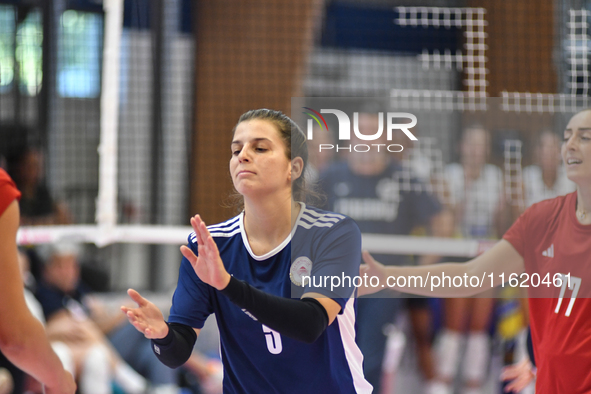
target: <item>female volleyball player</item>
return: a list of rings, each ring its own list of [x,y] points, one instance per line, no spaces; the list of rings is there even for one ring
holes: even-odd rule
[[[39,321],[33,317],[26,305],[24,295],[23,284],[18,263],[18,255],[16,241],[16,235],[19,222],[19,213],[18,200],[20,193],[4,170],[0,168],[0,273],[0,350],[14,364],[34,377],[45,386],[46,393],[65,394],[73,394],[76,390],[76,385],[70,373],[65,371],[59,359],[52,349],[47,338],[43,327]],[[23,387],[16,386],[14,392],[21,392]]]
[[[537,369],[536,394],[555,393],[583,394],[591,392],[591,310],[590,272],[591,268],[591,109],[574,114],[566,127],[561,152],[568,178],[577,184],[576,192],[538,203],[527,209],[506,233],[501,241],[488,251],[465,264],[442,264],[434,266],[412,267],[383,266],[375,261],[366,251],[362,254],[367,265],[362,266],[361,273],[378,276],[382,284],[388,276],[402,276],[417,275],[423,278],[446,275],[451,277],[463,275],[485,277],[483,287],[463,286],[456,287],[448,285],[431,290],[430,285],[425,288],[405,288],[401,290],[411,293],[448,297],[460,297],[473,295],[491,287],[501,285],[511,274],[519,275],[518,286],[528,286],[531,330]]]
[[[154,352],[167,366],[180,366],[188,359],[199,331],[209,314],[215,313],[221,339],[221,353],[224,366],[224,392],[269,393],[275,392],[292,393],[369,393],[372,389],[362,374],[362,356],[354,341],[355,316],[352,284],[323,287],[322,278],[357,275],[361,258],[361,237],[356,224],[345,216],[312,208],[299,201],[304,199],[304,173],[307,163],[306,139],[300,128],[281,112],[264,109],[243,114],[234,130],[230,171],[234,187],[243,197],[244,211],[234,218],[220,224],[207,227],[198,215],[190,220],[195,232],[189,238],[189,244],[180,248],[184,256],[168,322],[164,320],[159,310],[133,290],[128,292],[139,308],[122,308],[132,324],[148,338],[153,339]]]

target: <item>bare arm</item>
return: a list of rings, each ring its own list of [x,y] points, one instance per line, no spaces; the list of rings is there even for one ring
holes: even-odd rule
[[[18,204],[15,200],[0,217],[0,282],[0,344],[0,348],[9,360],[45,385],[48,393],[75,393],[76,386],[70,374],[64,370],[60,361],[51,348],[42,325],[39,321],[32,316],[25,303],[23,285],[19,270],[16,240],[16,236],[19,220],[19,211]]]
[[[377,276],[380,284],[386,284],[389,276],[394,277],[403,276],[407,278],[414,276],[420,277],[422,281],[429,284],[424,287],[394,287],[394,289],[408,293],[427,296],[440,297],[469,297],[501,284],[500,273],[505,273],[506,277],[512,273],[521,274],[524,270],[523,258],[507,240],[501,240],[488,251],[466,263],[446,263],[433,265],[400,267],[396,266],[385,266],[375,261],[366,250],[363,254],[363,258],[366,264],[361,266],[360,275]],[[480,280],[485,274],[486,279],[481,287],[466,286],[458,287],[450,286],[448,282],[433,289],[430,285],[435,277],[442,277],[443,275],[451,277],[477,276]],[[369,294],[382,288],[360,288],[360,295]],[[492,287],[489,275],[493,274]]]

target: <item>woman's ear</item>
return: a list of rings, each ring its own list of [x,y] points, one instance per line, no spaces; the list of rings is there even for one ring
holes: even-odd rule
[[[303,160],[301,157],[297,157],[293,159],[292,159],[291,163],[290,180],[293,181],[297,180],[302,174],[303,169],[304,165]]]

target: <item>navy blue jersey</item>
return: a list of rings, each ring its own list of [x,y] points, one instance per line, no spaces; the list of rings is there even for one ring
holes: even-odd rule
[[[426,192],[426,186],[410,174],[410,170],[393,163],[389,164],[382,173],[375,175],[360,175],[353,173],[346,162],[339,162],[330,166],[321,174],[320,185],[327,198],[327,209],[346,215],[354,219],[363,233],[402,235],[407,235],[417,226],[427,225],[432,217],[441,210],[440,205],[432,195]],[[373,258],[385,264],[407,264],[403,256],[375,254]]]
[[[224,366],[224,393],[371,393],[371,385],[364,379],[362,369],[362,355],[355,343],[355,305],[352,285],[318,287],[319,280],[328,277],[358,276],[361,257],[360,231],[354,221],[345,216],[308,207],[303,204],[291,235],[273,250],[261,256],[255,255],[250,248],[243,224],[243,214],[208,228],[217,245],[227,271],[232,275],[267,293],[284,297],[298,297],[307,292],[319,293],[335,300],[342,308],[335,320],[314,344],[307,344],[283,336],[258,322],[250,313],[236,306],[216,290],[199,279],[188,260],[183,258],[168,322],[180,323],[200,329],[209,315],[215,313],[221,340],[221,353]],[[193,232],[189,238],[189,247],[197,254],[196,238]],[[305,282],[305,276],[312,276],[312,281]]]

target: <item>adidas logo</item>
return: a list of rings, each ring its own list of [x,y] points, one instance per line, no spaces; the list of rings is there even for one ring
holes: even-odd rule
[[[554,256],[554,245],[552,244],[548,249],[542,252],[542,254],[543,256],[553,258]]]

